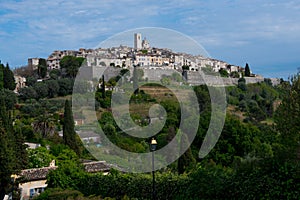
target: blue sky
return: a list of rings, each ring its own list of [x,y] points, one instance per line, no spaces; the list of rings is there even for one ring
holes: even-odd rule
[[[26,65],[28,57],[47,57],[54,50],[86,48],[93,48],[101,42],[115,34],[131,29],[143,27],[161,27],[175,30],[191,37],[204,47],[211,57],[223,60],[233,64],[244,66],[247,61],[253,72],[268,77],[286,77],[297,72],[297,68],[300,67],[300,1],[277,0],[221,0],[217,1],[207,0],[174,0],[166,1],[124,0],[117,1],[105,0],[79,0],[75,1],[59,0],[44,1],[36,0],[0,0],[0,60],[4,63],[8,62],[12,68]]]

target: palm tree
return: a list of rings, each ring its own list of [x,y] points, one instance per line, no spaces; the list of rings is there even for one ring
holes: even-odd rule
[[[42,137],[44,138],[50,135],[53,135],[55,131],[55,126],[54,119],[50,117],[52,116],[48,114],[44,114],[40,116],[39,116],[33,124],[33,128],[35,132],[41,133]]]

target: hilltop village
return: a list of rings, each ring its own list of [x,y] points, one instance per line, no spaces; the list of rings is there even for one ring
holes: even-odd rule
[[[191,84],[197,84],[197,76],[198,72],[213,73],[220,73],[222,77],[234,79],[224,79],[225,84],[230,85],[237,84],[237,79],[245,75],[245,68],[240,66],[233,65],[223,61],[198,55],[193,55],[185,53],[174,52],[170,49],[151,47],[149,42],[146,38],[142,39],[142,35],[139,33],[135,33],[133,38],[134,42],[134,47],[130,47],[121,45],[117,47],[90,49],[81,48],[78,50],[55,50],[49,55],[47,59],[41,58],[29,58],[27,66],[15,70],[15,78],[17,86],[15,91],[17,92],[20,88],[25,87],[26,79],[22,75],[24,70],[37,71],[42,62],[47,69],[44,69],[45,73],[44,79],[49,78],[50,71],[61,70],[60,61],[66,56],[72,56],[78,58],[86,59],[86,66],[93,68],[108,67],[132,70],[133,66],[137,66],[145,71],[145,78],[151,78],[159,77],[156,75],[162,73],[168,75],[175,70],[181,73],[184,71],[189,75],[188,79]],[[261,82],[265,78],[251,73],[247,76],[246,74],[247,83]],[[277,80],[273,79],[273,83],[279,82]]]
[[[135,65],[142,67],[170,69],[180,69],[184,66],[187,66],[189,71],[198,71],[204,68],[210,67],[214,72],[218,72],[222,69],[226,70],[229,73],[237,72],[241,73],[244,72],[244,68],[226,63],[226,62],[214,59],[204,57],[200,55],[195,56],[184,53],[176,53],[169,49],[150,47],[150,43],[144,37],[143,41],[140,33],[136,33],[134,36],[134,47],[121,46],[117,47],[92,49],[84,49],[82,48],[77,51],[71,50],[66,50],[62,51],[56,50],[47,58],[47,62],[48,70],[56,69],[60,69],[60,60],[65,56],[71,56],[87,58],[87,65],[90,66],[94,65],[105,66],[113,66],[125,68],[128,68]],[[29,59],[30,66],[36,66],[38,58]]]

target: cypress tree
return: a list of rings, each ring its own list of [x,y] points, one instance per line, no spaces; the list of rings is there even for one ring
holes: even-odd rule
[[[196,163],[196,161],[192,154],[191,148],[189,147],[185,152],[178,160],[178,174],[182,174],[190,167]],[[187,135],[184,133],[182,133],[180,144],[180,152],[184,151],[183,150],[183,146],[184,148],[186,145],[190,146],[190,144]]]
[[[78,142],[77,135],[74,129],[74,121],[72,113],[71,106],[69,100],[66,100],[65,103],[64,115],[63,128],[63,137],[64,143],[70,147],[71,149],[75,151],[78,156],[80,154],[80,150]]]
[[[23,149],[24,146],[20,146],[19,149],[16,149],[17,144],[16,142],[15,136],[13,132],[13,127],[10,118],[6,109],[4,99],[0,96],[0,199],[3,199],[4,195],[8,193],[12,190],[13,184],[11,180],[11,174],[17,174],[24,166],[19,163],[20,158],[27,159],[27,154],[18,156],[18,151],[21,149],[23,153]]]
[[[38,73],[39,77],[44,78],[45,78],[45,77],[47,74],[47,64],[45,59],[39,59],[38,68]]]
[[[14,90],[16,86],[16,85],[13,72],[10,69],[8,64],[7,62],[6,66],[3,71],[4,77],[3,75],[4,88],[11,90]]]
[[[138,94],[139,93],[138,82],[138,77],[137,66],[134,66],[133,73],[133,86],[134,94]]]
[[[3,64],[0,63],[0,90],[4,88],[4,73],[3,70],[4,72],[4,68]]]
[[[1,125],[0,127],[0,199],[3,199],[6,193],[7,194],[9,192],[11,185],[11,176],[13,173],[14,172],[13,167],[14,159],[13,154],[13,150],[9,144],[9,138],[7,133]]]
[[[247,64],[249,63],[246,63],[245,70],[245,75],[246,77],[250,77],[251,74],[249,65]]]
[[[104,75],[102,75],[102,85],[101,86],[102,98],[105,98],[106,97],[105,90],[105,82]]]
[[[20,169],[24,169],[27,167],[28,163],[28,156],[27,151],[26,149],[27,145],[25,145],[25,138],[22,133],[21,130],[17,130],[19,131],[15,131],[14,136],[14,141],[16,161],[15,164],[16,170]]]

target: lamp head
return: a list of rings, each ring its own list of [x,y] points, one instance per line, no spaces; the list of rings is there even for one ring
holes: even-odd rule
[[[151,151],[155,151],[156,150],[157,142],[153,137],[150,144],[150,147]]]

